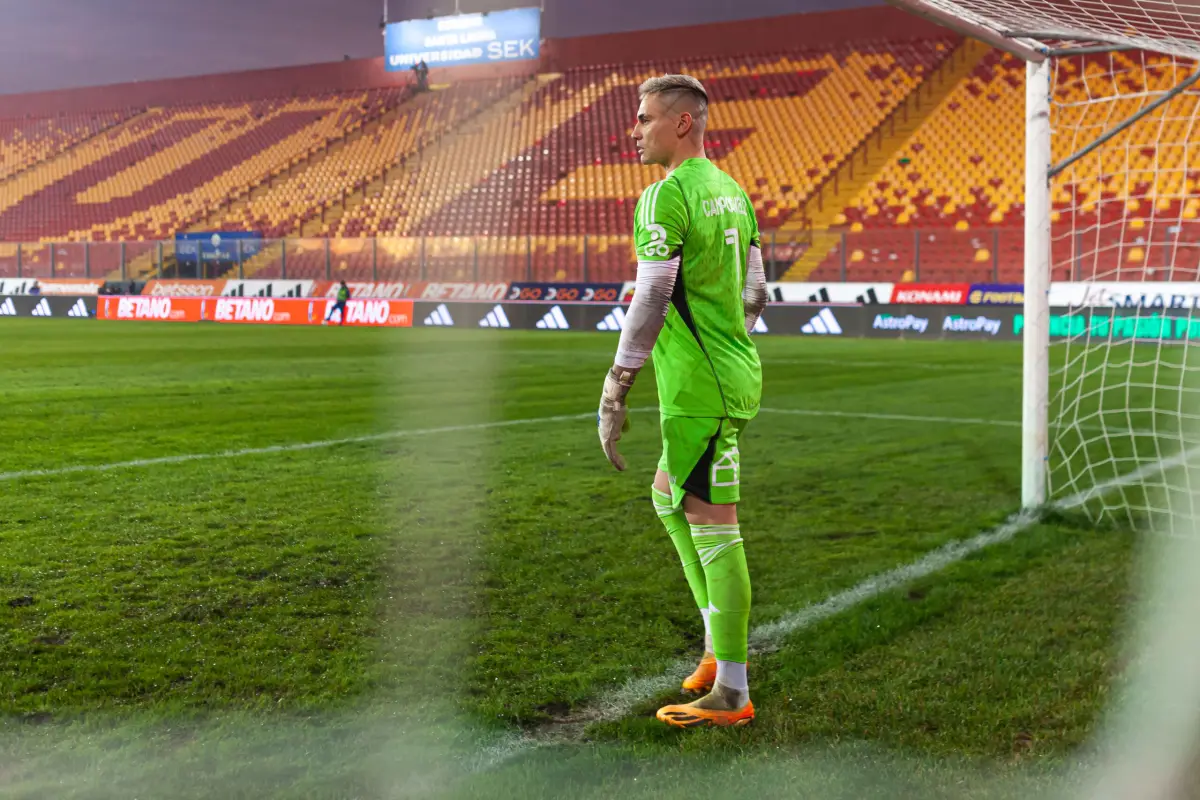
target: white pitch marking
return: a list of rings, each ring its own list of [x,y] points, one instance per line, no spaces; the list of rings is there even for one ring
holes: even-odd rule
[[[594,417],[594,412],[576,414],[406,430],[399,430],[361,436],[204,453],[185,454],[89,465],[76,465],[58,468],[25,470],[0,473],[0,482],[31,478],[48,477],[79,473],[104,472],[123,469],[220,459],[301,451],[346,445],[420,436],[502,428],[588,419]],[[1020,421],[977,418],[808,409],[784,409],[764,407],[759,412],[774,414],[883,421],[970,425],[1019,428]],[[1153,435],[1150,431],[1107,428],[1109,434]],[[630,410],[637,413],[658,412],[657,407],[639,407]]]
[[[49,477],[75,473],[104,472],[121,469],[181,463],[196,461],[301,451],[346,445],[420,436],[452,433],[577,420],[595,417],[595,412],[579,414],[564,415],[407,430],[399,430],[362,436],[214,452],[176,455],[92,465],[79,465],[49,469],[38,469],[0,473],[0,482],[26,478]]]
[[[995,528],[968,539],[951,542],[910,563],[873,576],[850,588],[774,621],[757,626],[749,634],[751,652],[767,652],[777,649],[785,638],[887,592],[938,572],[993,545],[1008,541],[1038,522],[1040,515],[1034,512],[1019,512]],[[694,667],[694,659],[673,661],[660,675],[634,678],[607,694],[602,703],[582,711],[576,716],[587,724],[616,721],[630,714],[634,708],[658,695],[675,688]],[[1129,485],[1182,464],[1200,452],[1200,448],[1193,448],[1175,456],[1143,467],[1056,502],[1051,506],[1060,509],[1076,508],[1114,489]],[[508,736],[473,765],[476,770],[487,769],[536,748],[563,742],[563,738],[551,728],[522,736]]]

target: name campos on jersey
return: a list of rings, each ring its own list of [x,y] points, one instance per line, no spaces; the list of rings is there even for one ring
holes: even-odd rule
[[[747,204],[745,198],[736,196],[722,196],[712,199],[702,199],[702,208],[706,217],[716,216],[723,213],[734,213],[748,216]]]

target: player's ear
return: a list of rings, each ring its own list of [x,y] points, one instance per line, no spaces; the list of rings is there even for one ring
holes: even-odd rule
[[[681,112],[677,125],[677,132],[680,138],[686,138],[692,130],[694,124],[694,120],[692,116],[689,112]]]

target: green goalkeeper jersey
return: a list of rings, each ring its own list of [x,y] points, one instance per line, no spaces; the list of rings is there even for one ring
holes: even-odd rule
[[[757,415],[761,393],[761,367],[756,348],[746,330],[742,293],[746,282],[749,246],[761,246],[753,205],[737,182],[705,158],[687,159],[666,178],[644,190],[635,210],[635,245],[639,262],[658,262],[681,259],[665,323],[652,352],[662,414],[673,416],[749,419]]]

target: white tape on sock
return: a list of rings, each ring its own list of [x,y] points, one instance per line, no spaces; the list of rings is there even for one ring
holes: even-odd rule
[[[748,691],[747,664],[740,662],[726,661],[717,659],[717,674],[716,681],[726,687],[744,692]]]

